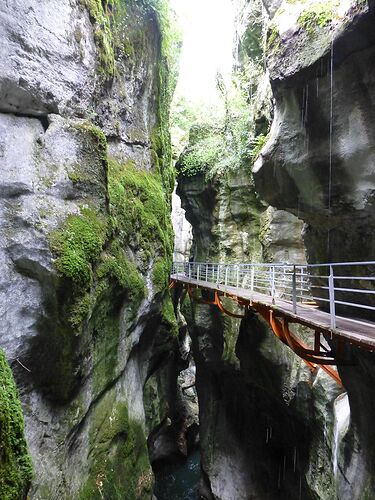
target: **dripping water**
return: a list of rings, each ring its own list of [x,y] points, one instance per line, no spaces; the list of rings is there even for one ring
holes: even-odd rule
[[[334,475],[337,476],[339,453],[339,448],[343,437],[347,431],[350,421],[350,408],[347,393],[344,393],[337,397],[334,403],[334,434],[333,449],[332,458]]]
[[[327,255],[329,258],[330,252],[330,234],[331,230],[330,227],[331,207],[332,185],[332,157],[333,135],[333,87],[334,81],[333,74],[334,52],[334,44],[333,37],[331,42],[330,61],[330,105],[329,138],[329,171],[328,194],[328,223],[327,246]]]

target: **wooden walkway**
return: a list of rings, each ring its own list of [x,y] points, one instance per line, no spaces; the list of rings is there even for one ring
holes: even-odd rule
[[[319,330],[332,336],[340,338],[352,344],[370,351],[375,350],[375,322],[366,321],[350,318],[336,317],[336,329],[331,329],[331,323],[330,314],[326,312],[311,306],[302,304],[297,304],[296,314],[293,313],[293,303],[276,298],[273,304],[272,297],[245,289],[228,286],[190,278],[181,274],[171,274],[171,280],[177,282],[197,288],[215,291],[226,296],[248,302],[250,306],[257,304],[265,306],[277,315],[288,318],[291,323],[298,323],[315,330]]]

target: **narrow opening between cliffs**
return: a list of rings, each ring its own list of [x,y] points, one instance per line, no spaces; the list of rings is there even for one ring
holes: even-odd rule
[[[192,127],[206,121],[210,125],[224,121],[226,112],[226,94],[231,85],[231,77],[234,63],[235,27],[235,9],[232,0],[192,0],[188,2],[181,0],[171,0],[171,5],[175,12],[182,34],[182,47],[180,56],[179,75],[171,112],[171,133],[174,161],[176,162],[189,141],[189,135]],[[198,399],[195,384],[195,369],[194,353],[186,323],[186,313],[183,309],[184,300],[180,300],[181,308],[179,312],[180,332],[184,336],[183,343],[185,351],[182,355],[186,360],[184,369],[179,372],[177,386],[179,409],[183,408],[179,417],[185,419],[184,424],[166,421],[149,436],[149,448],[155,476],[155,484],[154,493],[158,500],[194,500],[200,498],[209,498],[211,493],[207,487],[201,466],[201,458],[199,448],[199,430]],[[178,192],[177,182],[172,198],[172,219],[175,235],[174,261],[184,261],[190,258],[193,242],[192,227],[186,218]]]

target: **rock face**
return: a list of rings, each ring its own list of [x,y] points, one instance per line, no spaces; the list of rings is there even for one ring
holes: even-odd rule
[[[175,234],[174,245],[174,251],[173,260],[182,262],[189,260],[192,241],[192,229],[191,225],[186,219],[184,210],[181,206],[181,200],[174,190],[172,197],[172,223]]]
[[[185,300],[182,307],[193,342],[193,351],[197,369],[196,380],[200,411],[200,443],[206,496],[220,499],[277,498],[364,498],[374,490],[371,480],[373,459],[372,445],[365,442],[373,412],[371,357],[353,353],[359,367],[339,367],[348,395],[321,371],[312,374],[300,360],[276,339],[261,319],[250,313],[242,320],[225,317],[213,306]],[[219,171],[220,158],[210,156],[200,144],[208,145],[207,130],[192,130],[189,144],[179,161],[178,193],[193,229],[193,260],[237,262],[305,262],[305,247],[310,259],[318,259],[326,248],[328,214],[318,187],[323,186],[323,157],[329,144],[323,140],[323,130],[329,122],[330,78],[314,71],[326,71],[331,67],[329,58],[310,67],[303,63],[330,51],[330,35],[313,42],[314,51],[300,44],[305,34],[297,26],[285,30],[274,48],[269,39],[269,65],[275,102],[275,116],[267,145],[262,149],[254,171],[255,186],[249,170],[249,163],[238,161]],[[339,177],[332,177],[331,244],[336,256],[350,247],[355,260],[355,244],[333,239],[349,225],[346,218],[347,199],[336,205]],[[361,6],[347,7],[345,21],[335,20],[335,31],[343,38],[348,27],[348,18],[360,23]],[[356,219],[355,228],[362,227],[369,238],[370,204],[364,201],[363,214]],[[276,10],[281,4],[266,2],[276,26],[285,9]],[[335,65],[344,60],[342,46],[335,43]],[[299,9],[295,22],[306,7],[295,1],[285,8]],[[346,184],[353,189],[362,182],[350,168],[353,180]],[[246,132],[256,136],[251,143],[261,145],[256,127]],[[258,113],[256,123],[264,125],[270,118]],[[308,342],[310,333],[298,327],[298,334]],[[225,132],[217,128],[208,133],[219,135],[225,143]],[[260,99],[258,79],[257,96],[259,109],[267,109]],[[239,45],[245,49],[246,30],[238,31],[244,35]],[[349,127],[336,127],[337,133],[346,134]],[[304,243],[301,238],[302,219],[309,223],[303,228]],[[341,211],[341,218],[334,219],[334,210]],[[246,66],[246,57],[240,54],[239,61]],[[341,142],[341,150],[348,152],[348,145]],[[228,310],[235,307],[229,301],[224,303]],[[305,101],[301,121],[301,109],[302,97]],[[203,159],[199,167],[195,161],[197,157]],[[371,182],[365,185],[371,195]],[[342,86],[339,81],[333,95]],[[276,37],[270,28],[269,37]],[[207,292],[202,298],[210,300]],[[313,143],[310,134],[317,136]]]
[[[373,56],[372,11],[360,15],[354,7],[341,24],[307,31],[300,26],[295,33],[284,34],[280,39],[278,48],[270,52],[269,59],[273,92],[275,99],[275,118],[272,125],[271,136],[256,165],[254,173],[257,188],[262,197],[274,206],[293,212],[309,224],[304,235],[310,262],[334,261],[339,262],[353,260],[348,256],[355,256],[355,260],[369,260],[374,252],[373,230],[374,220],[374,145],[372,139],[372,92],[374,76],[371,71]],[[320,45],[320,51],[313,51],[311,47],[315,43]],[[288,63],[293,56],[293,64]]]
[[[334,11],[323,21],[318,15],[303,16],[290,30],[270,32],[268,61],[275,104],[275,116],[269,140],[259,158],[254,171],[255,184],[261,197],[273,205],[297,215],[307,223],[304,236],[308,260],[312,262],[339,262],[373,260],[375,212],[374,203],[375,184],[373,122],[374,58],[374,1],[340,3],[341,15]],[[367,498],[374,495],[374,447],[369,431],[374,414],[373,380],[373,355],[351,348],[354,366],[338,368],[348,394],[351,413],[350,427],[336,453],[336,496],[341,499]],[[272,23],[280,28],[276,15]],[[303,12],[302,1],[296,5]]]
[[[193,352],[197,370],[197,388],[200,412],[200,444],[203,468],[213,497],[219,499],[244,498],[298,498],[300,487],[303,498],[333,498],[335,489],[334,473],[330,453],[333,449],[334,437],[333,404],[341,389],[323,373],[313,375],[297,357],[277,340],[267,326],[254,314],[241,321],[225,317],[212,306],[190,303],[185,299],[183,310],[193,342]],[[199,260],[222,261],[228,255],[235,261],[242,261],[290,258],[303,261],[303,248],[299,236],[302,224],[296,219],[281,211],[252,204],[253,189],[243,173],[241,182],[220,186],[220,180],[207,185],[198,177],[179,179],[179,188],[188,219],[193,223],[194,248]],[[207,190],[216,192],[211,212],[205,212],[201,200],[208,201]],[[236,200],[237,217],[241,214],[242,232],[238,232],[231,207],[232,200]],[[237,196],[237,185],[241,186],[241,196]],[[257,253],[248,254],[247,249],[256,249]],[[229,310],[233,307],[229,301],[224,304]],[[249,237],[245,239],[238,237],[245,232]],[[249,210],[257,216],[248,217]]]
[[[184,300],[182,307],[192,339],[200,414],[200,445],[205,481],[204,490],[217,499],[280,498],[314,498],[331,499],[335,494],[335,479],[331,453],[334,448],[334,428],[333,403],[342,390],[322,372],[313,374],[297,357],[277,340],[267,326],[255,314],[249,313],[243,321],[224,316],[214,307]],[[192,175],[186,175],[184,155],[190,155],[203,135],[193,131],[190,143],[179,161],[178,191],[188,220],[192,223],[194,260],[208,262],[305,262],[304,249],[301,237],[302,223],[295,216],[265,205],[257,197],[248,164],[240,164],[219,175],[210,176],[208,170]],[[236,307],[228,300],[224,306],[230,310]],[[307,332],[297,332],[304,337]]]
[[[1,345],[15,373],[25,416],[26,435],[35,470],[29,498],[147,498],[151,496],[153,478],[148,456],[145,429],[145,407],[151,402],[143,399],[143,387],[147,378],[161,366],[176,342],[176,324],[170,299],[165,293],[173,246],[170,216],[170,197],[173,185],[170,163],[168,112],[173,83],[172,51],[175,46],[162,2],[53,1],[43,2],[13,0],[0,5],[2,56],[0,67],[0,154],[1,158],[0,209],[0,259],[2,271],[0,282]]]

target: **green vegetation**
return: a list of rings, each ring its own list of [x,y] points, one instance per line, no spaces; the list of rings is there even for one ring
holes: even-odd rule
[[[170,294],[167,294],[164,298],[161,311],[162,315],[162,325],[166,327],[167,331],[171,333],[171,334],[177,338],[179,331],[174,310],[173,305]]]
[[[281,42],[280,35],[276,26],[277,25],[271,24],[268,29],[267,32],[266,49],[267,53],[271,52],[275,52],[279,50],[281,46]]]
[[[250,152],[250,156],[252,160],[253,163],[257,160],[261,151],[265,145],[268,139],[268,135],[260,134],[253,139],[252,143],[252,147]]]
[[[89,500],[108,498],[115,500],[145,500],[150,498],[153,485],[153,476],[148,457],[146,438],[141,424],[129,417],[128,407],[125,402],[115,402],[115,396],[113,392],[105,395],[95,408],[92,417],[89,436],[92,458],[92,464],[89,479],[83,487],[79,496],[80,500]]]
[[[98,54],[98,62],[97,69],[101,75],[107,78],[114,76],[115,68],[115,62],[113,40],[111,26],[112,11],[113,5],[117,3],[117,0],[80,0],[82,4],[87,10],[94,28],[94,38]]]
[[[32,478],[32,468],[31,459],[28,453],[26,442],[24,436],[24,423],[22,410],[12,372],[5,358],[3,351],[0,349],[0,377],[1,381],[0,400],[0,495],[2,500],[13,500],[25,498]]]
[[[178,160],[176,167],[178,174],[185,177],[191,177],[197,175],[204,175],[207,180],[215,177],[220,177],[247,165],[251,166],[257,158],[267,139],[267,135],[256,129],[254,117],[252,113],[254,95],[249,96],[249,92],[253,92],[256,87],[251,83],[249,89],[248,76],[239,72],[233,79],[232,87],[226,88],[221,80],[218,84],[225,104],[225,115],[218,113],[210,122],[196,123],[190,128],[189,143]],[[259,77],[259,70],[257,65],[252,67],[254,83]],[[268,132],[268,122],[264,125]]]
[[[92,284],[92,265],[98,260],[104,244],[106,240],[107,226],[105,219],[98,214],[93,208],[82,208],[80,215],[70,215],[61,228],[50,235],[50,242],[52,250],[58,255],[55,266],[59,273],[72,281],[74,285],[85,288]]]
[[[189,177],[207,172],[214,168],[217,161],[219,160],[220,156],[224,154],[222,130],[208,125],[197,125],[191,130],[190,134],[191,142],[181,158],[178,167],[178,172],[183,175]]]
[[[172,165],[172,150],[170,136],[170,108],[175,87],[177,82],[178,66],[178,57],[181,45],[181,38],[180,33],[176,30],[175,23],[171,20],[168,0],[152,0],[158,22],[161,35],[161,48],[158,67],[159,68],[158,107],[157,119],[155,127],[152,134],[152,143],[155,159],[162,177],[164,188],[168,194],[173,191],[175,181],[174,172]]]
[[[162,267],[162,262],[168,269],[169,274],[173,249],[173,231],[170,219],[170,205],[162,186],[162,178],[159,173],[155,173],[143,171],[138,171],[132,162],[122,165],[111,159],[109,163],[109,193],[111,220],[115,235],[122,243],[137,251],[138,257],[145,264],[152,259],[155,264],[155,268]],[[159,276],[161,272],[155,272]]]
[[[337,2],[329,1],[325,2],[322,2],[311,5],[308,9],[304,10],[299,17],[298,21],[301,27],[302,27],[309,33],[313,33],[316,29],[318,27],[322,28],[330,24],[334,17],[335,9]]]
[[[263,55],[263,12],[262,14],[263,6],[261,0],[253,0],[252,3],[251,8],[247,13],[248,17],[246,30],[242,35],[239,44],[238,56],[240,65],[246,65],[246,61],[249,59],[257,62],[262,63]]]

